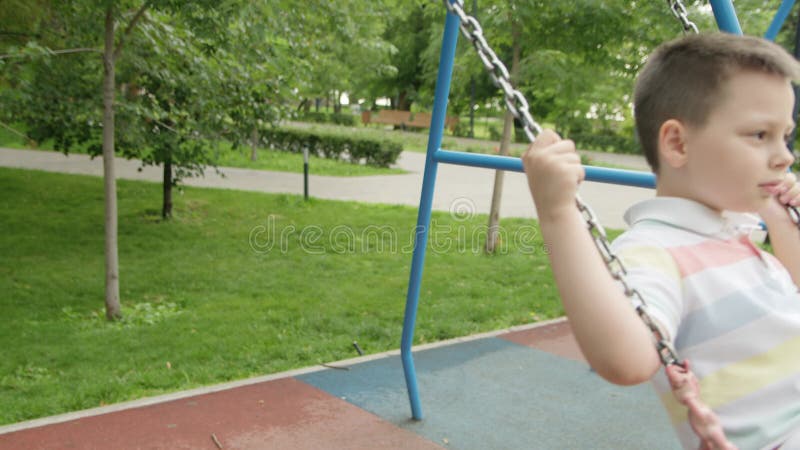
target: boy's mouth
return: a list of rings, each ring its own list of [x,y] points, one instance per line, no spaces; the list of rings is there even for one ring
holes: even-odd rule
[[[758,186],[768,192],[772,194],[777,194],[779,191],[781,183],[780,181],[772,181],[770,182],[760,183]]]

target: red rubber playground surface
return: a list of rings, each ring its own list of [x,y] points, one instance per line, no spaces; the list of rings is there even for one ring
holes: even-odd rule
[[[646,385],[627,389],[610,385],[594,374],[584,361],[564,320],[482,335],[416,348],[414,352],[424,418],[420,421],[412,420],[398,351],[306,369],[0,427],[0,449],[41,450],[92,449],[114,450],[199,449],[530,449],[572,448],[577,449],[680,449],[652,388]]]

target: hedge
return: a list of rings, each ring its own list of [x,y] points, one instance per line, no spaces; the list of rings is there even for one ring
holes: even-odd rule
[[[640,152],[638,143],[635,138],[609,132],[597,132],[592,134],[574,133],[569,134],[568,137],[574,141],[577,147],[583,149],[609,152],[616,153],[636,153]]]
[[[262,133],[262,139],[271,149],[300,153],[308,147],[309,153],[316,156],[365,164],[380,167],[388,167],[396,161],[402,149],[402,145],[398,143],[350,136],[342,136],[326,134],[307,130],[275,128]]]
[[[331,123],[348,126],[356,126],[356,116],[348,113],[330,113],[310,111],[301,114],[298,118],[303,121],[319,123]]]

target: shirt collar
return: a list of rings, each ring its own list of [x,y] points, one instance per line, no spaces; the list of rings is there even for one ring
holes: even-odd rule
[[[672,197],[656,197],[635,204],[627,210],[624,217],[627,224],[631,227],[640,222],[647,221],[655,221],[700,234],[725,239],[747,234],[756,229],[760,229],[760,220],[757,215],[725,211],[720,213],[698,202],[684,198]]]

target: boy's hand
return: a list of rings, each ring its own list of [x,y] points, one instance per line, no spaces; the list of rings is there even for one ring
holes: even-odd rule
[[[800,185],[797,181],[796,175],[788,171],[784,177],[782,183],[774,188],[773,196],[767,203],[767,204],[758,211],[763,220],[768,224],[774,220],[785,220],[789,217],[786,212],[786,206],[800,206]]]
[[[553,130],[544,130],[529,147],[522,157],[522,161],[529,185],[540,219],[545,219],[557,217],[567,211],[574,212],[576,192],[580,183],[585,178],[585,172],[581,164],[580,158],[575,149],[574,143],[570,140],[562,140]]]
[[[700,399],[699,381],[691,370],[690,360],[684,360],[683,365],[673,364],[665,367],[665,372],[671,386],[674,395],[678,402],[687,407],[689,423],[694,432],[699,438],[701,443],[700,450],[736,450],[735,446],[727,440],[718,416]]]

